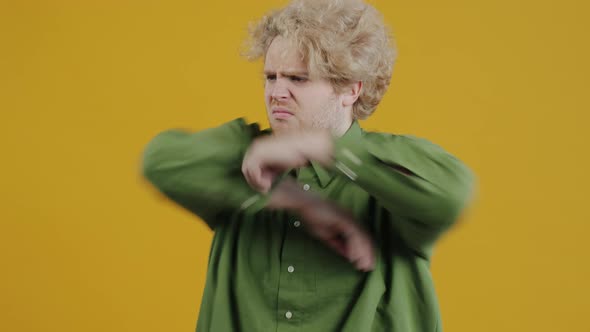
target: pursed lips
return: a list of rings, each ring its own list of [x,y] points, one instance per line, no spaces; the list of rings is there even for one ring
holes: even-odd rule
[[[272,112],[275,113],[285,113],[294,114],[288,110],[289,109],[278,107],[274,107],[276,108],[272,108]]]
[[[287,118],[293,115],[293,113],[284,108],[273,108],[272,111],[272,113],[275,117],[280,118]]]

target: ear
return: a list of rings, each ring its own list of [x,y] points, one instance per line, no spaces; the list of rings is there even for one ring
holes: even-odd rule
[[[342,94],[343,98],[342,100],[343,106],[351,106],[357,101],[359,96],[362,89],[363,84],[361,80],[357,82],[353,83],[345,88]]]

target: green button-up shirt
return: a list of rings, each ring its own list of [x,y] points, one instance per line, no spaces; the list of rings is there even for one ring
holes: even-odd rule
[[[305,232],[305,224],[297,214],[264,208],[268,197],[251,189],[241,173],[242,159],[248,147],[257,136],[268,134],[257,126],[238,119],[217,127],[194,133],[172,130],[161,133],[148,144],[144,155],[143,174],[160,190],[174,201],[202,218],[214,232],[204,293],[197,328],[197,332],[266,331],[286,332],[291,331],[321,332],[338,331],[362,332],[375,331],[410,332],[441,331],[439,311],[429,265],[433,245],[438,237],[454,223],[470,195],[473,176],[462,163],[439,147],[425,140],[413,137],[363,131],[355,121],[343,137],[335,139],[335,161],[333,167],[326,169],[312,162],[310,166],[282,176],[296,176],[303,189],[312,191],[350,210],[356,218],[372,235],[376,248],[376,262],[374,271],[366,273],[358,271],[346,260]]]

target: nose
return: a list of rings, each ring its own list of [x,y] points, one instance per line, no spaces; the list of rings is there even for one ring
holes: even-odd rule
[[[277,78],[275,82],[273,84],[272,83],[270,96],[274,99],[278,101],[288,99],[290,95],[290,92],[286,82],[284,78]]]

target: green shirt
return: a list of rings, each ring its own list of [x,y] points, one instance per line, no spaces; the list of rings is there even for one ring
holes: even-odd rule
[[[429,266],[433,245],[439,236],[453,224],[471,195],[472,174],[460,161],[428,141],[413,137],[363,131],[355,121],[343,137],[335,139],[335,164],[330,170],[313,163],[309,166],[283,176],[295,176],[305,190],[316,192],[350,210],[372,235],[376,248],[376,269],[367,273],[359,272],[345,259],[305,232],[305,225],[295,213],[264,208],[268,197],[251,189],[241,173],[242,159],[249,145],[257,136],[268,134],[255,124],[248,124],[241,118],[217,127],[194,133],[172,130],[161,133],[148,144],[144,155],[143,174],[160,190],[170,198],[203,219],[214,232],[204,293],[197,328],[198,332],[264,331],[349,332],[387,331],[396,332],[441,332],[440,314]]]

